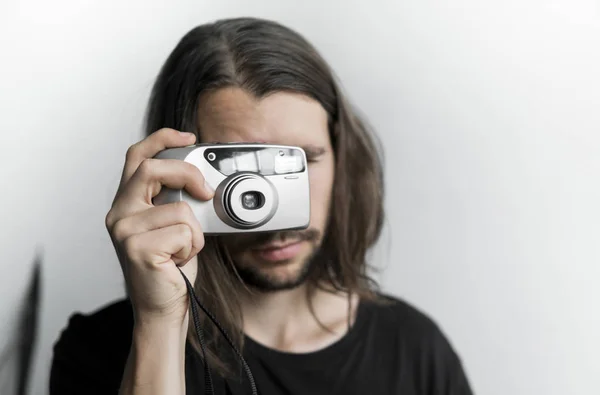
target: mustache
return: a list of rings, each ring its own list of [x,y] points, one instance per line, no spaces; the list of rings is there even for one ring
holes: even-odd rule
[[[314,228],[310,228],[303,230],[295,230],[275,232],[267,232],[258,234],[238,235],[234,243],[234,248],[239,251],[256,248],[273,242],[284,242],[288,240],[301,241],[307,241],[313,243],[317,242],[321,236],[321,232]]]

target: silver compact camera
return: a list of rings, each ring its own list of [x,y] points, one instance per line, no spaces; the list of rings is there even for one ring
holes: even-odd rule
[[[153,201],[157,205],[180,201],[184,201],[188,203],[202,226],[205,234],[220,234],[304,229],[308,226],[310,218],[310,197],[308,172],[305,152],[300,147],[248,143],[226,143],[222,144],[199,144],[185,147],[165,149],[154,157],[158,159],[179,159],[195,165],[203,174],[207,183],[215,190],[215,196],[210,201],[201,201],[192,197],[184,190],[176,190],[163,187]]]

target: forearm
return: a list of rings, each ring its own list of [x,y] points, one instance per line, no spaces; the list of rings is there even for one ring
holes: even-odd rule
[[[121,384],[120,395],[142,395],[185,394],[185,346],[187,327],[187,318],[184,324],[176,326],[141,324],[136,324],[133,331],[132,344]]]

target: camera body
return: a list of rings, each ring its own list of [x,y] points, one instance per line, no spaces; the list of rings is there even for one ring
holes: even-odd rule
[[[176,190],[163,187],[153,201],[157,205],[180,201],[184,201],[188,203],[202,226],[204,233],[212,235],[253,232],[265,232],[307,228],[310,220],[310,193],[307,163],[305,153],[300,147],[251,143],[225,143],[221,144],[199,144],[185,147],[165,149],[154,157],[158,159],[178,159],[192,164],[200,170],[206,181],[216,191],[212,200],[202,201],[192,197],[184,190]]]

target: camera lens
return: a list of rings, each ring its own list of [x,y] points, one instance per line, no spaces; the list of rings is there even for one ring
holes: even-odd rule
[[[216,191],[216,195],[213,200],[216,213],[222,221],[228,225],[238,229],[254,229],[263,225],[272,219],[278,207],[278,196],[277,191],[274,186],[268,179],[254,173],[241,172],[230,176],[220,184]]]
[[[264,204],[265,199],[263,194],[257,191],[248,191],[250,192],[245,192],[241,195],[242,207],[248,210],[253,210],[261,208]]]
[[[207,156],[209,161],[214,161],[216,158],[216,156],[214,152],[209,152]]]

